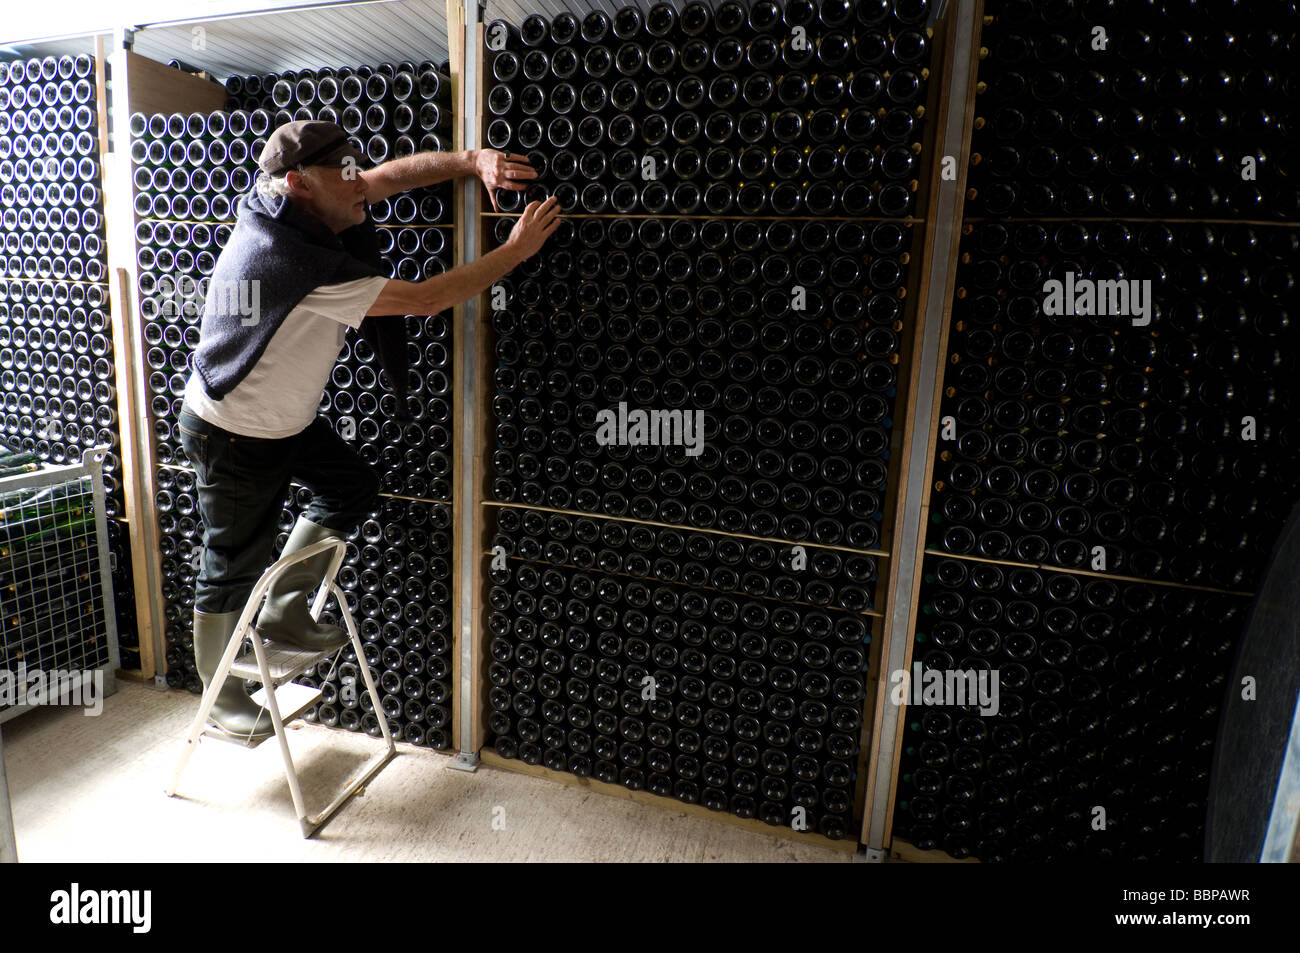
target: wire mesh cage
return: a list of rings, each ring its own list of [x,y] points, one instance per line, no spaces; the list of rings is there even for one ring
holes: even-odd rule
[[[21,471],[0,479],[0,723],[37,704],[89,704],[114,690],[114,674],[119,665],[116,616],[113,599],[102,468],[104,449],[86,450],[81,464],[31,469],[20,461],[6,471]]]

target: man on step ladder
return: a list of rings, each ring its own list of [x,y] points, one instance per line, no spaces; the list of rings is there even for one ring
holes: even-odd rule
[[[215,672],[246,601],[272,555],[280,514],[294,479],[312,491],[312,503],[293,528],[283,551],[288,554],[325,539],[345,537],[375,508],[379,484],[374,472],[316,411],[349,328],[358,328],[374,349],[403,408],[408,375],[405,315],[435,315],[479,294],[541,248],[560,222],[555,199],[528,204],[504,245],[469,263],[422,281],[390,280],[367,206],[400,192],[476,174],[488,189],[524,190],[537,173],[521,156],[489,150],[416,154],[361,170],[362,156],[339,125],[321,121],[296,121],[274,130],[261,153],[256,186],[238,202],[238,219],[213,271],[179,421],[181,442],[197,473],[199,508],[206,527],[195,595],[194,642],[197,669],[206,688]],[[269,590],[256,625],[258,635],[301,649],[334,652],[348,640],[343,629],[311,619],[306,596],[320,584],[331,558],[327,552],[290,567]],[[270,714],[247,695],[238,679],[226,680],[209,719],[228,734],[252,741],[272,734]]]

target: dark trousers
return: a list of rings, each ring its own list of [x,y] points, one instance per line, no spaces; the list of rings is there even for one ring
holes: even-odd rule
[[[346,537],[376,508],[379,483],[373,471],[337,434],[325,419],[319,416],[302,433],[282,439],[253,438],[230,433],[199,418],[183,407],[179,419],[181,442],[197,473],[198,504],[205,526],[201,567],[196,581],[195,606],[200,611],[217,613],[241,610],[257,580],[271,561],[281,513],[293,479],[310,489],[314,498],[303,516]]]

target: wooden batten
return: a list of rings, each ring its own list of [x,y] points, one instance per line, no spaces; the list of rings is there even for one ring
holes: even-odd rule
[[[138,411],[134,383],[139,375],[138,357],[142,350],[130,335],[131,281],[124,269],[111,267],[108,274],[111,329],[113,344],[121,468],[121,482],[130,547],[140,669],[122,673],[133,679],[149,680],[158,670],[155,655],[156,619],[151,607],[149,575],[144,569],[147,560],[157,556],[149,551],[144,535],[135,530],[143,523],[153,519],[152,499],[144,497],[140,477]],[[108,255],[113,258],[115,224],[126,213],[116,200],[120,194],[112,187],[113,157],[109,150],[109,123],[110,101],[103,38],[96,36],[94,46],[98,142]]]
[[[1004,567],[1033,570],[1045,573],[1077,575],[1089,578],[1105,579],[1114,582],[1124,582],[1183,590],[1206,592],[1241,598],[1254,598],[1256,593],[1252,591],[1234,590],[1162,579],[1157,579],[1068,567],[1044,562],[1030,563],[1014,560],[998,559],[951,553],[935,548],[927,548],[924,554],[947,559],[991,564]]]
[[[576,518],[589,517],[616,522],[634,523],[643,526],[681,531],[687,528],[690,532],[735,539],[769,543],[775,546],[786,546],[803,545],[808,548],[824,549],[858,555],[872,556],[882,559],[888,558],[891,554],[885,549],[857,549],[852,547],[803,541],[798,542],[778,537],[764,537],[746,533],[699,527],[685,527],[681,524],[664,523],[659,521],[637,519],[633,517],[591,513],[536,504],[508,503],[484,499],[484,507],[527,509],[545,513],[572,516]]]
[[[130,320],[131,280],[125,269],[116,268],[111,271],[110,297],[112,308],[111,318],[117,387],[122,484],[130,542],[141,678],[149,679],[159,672],[158,660],[155,656],[155,637],[160,634],[161,616],[156,617],[152,608],[153,593],[146,564],[159,559],[156,544],[156,535],[140,532],[139,528],[156,521],[152,497],[146,495],[142,478],[140,416],[133,384],[142,373],[138,361],[141,349],[130,330],[134,323]],[[147,540],[152,538],[155,544],[151,546]]]
[[[94,48],[100,166],[103,189],[111,329],[113,344],[124,514],[128,528],[141,670],[122,673],[132,678],[151,680],[159,671],[162,625],[161,595],[155,580],[158,562],[152,489],[152,447],[144,454],[144,446],[150,444],[148,430],[142,430],[140,356],[143,352],[139,331],[134,290],[134,244],[128,148],[110,149],[109,114],[122,115],[114,108],[123,89],[115,82],[110,94],[104,39],[96,36]],[[119,144],[130,134],[121,120],[112,130]],[[129,268],[119,249],[131,249]]]
[[[736,210],[720,215],[705,214],[649,213],[596,213],[574,212],[566,213],[565,217],[572,219],[643,219],[650,218],[661,219],[666,218],[706,221],[721,218],[726,219],[742,217],[749,221],[789,221],[792,216],[756,215],[746,215]],[[910,225],[923,223],[923,219],[914,217],[890,218],[875,216],[817,216],[818,221],[833,223],[838,222],[891,222]],[[513,217],[518,213],[510,212],[488,212],[481,213],[485,217]],[[798,218],[808,216],[794,216]]]

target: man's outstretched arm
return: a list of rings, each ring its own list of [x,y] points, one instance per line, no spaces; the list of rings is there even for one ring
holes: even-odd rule
[[[555,230],[560,221],[557,200],[553,197],[544,202],[531,202],[516,222],[506,243],[469,263],[420,282],[389,280],[366,315],[427,315],[439,313],[481,293],[523,261],[536,253]]]
[[[373,204],[394,194],[420,187],[429,186],[460,177],[472,175],[479,177],[487,188],[495,211],[495,189],[501,188],[519,191],[526,189],[529,181],[537,178],[537,173],[522,155],[489,149],[454,152],[423,152],[385,162],[371,169],[358,173],[366,184],[366,199]]]

